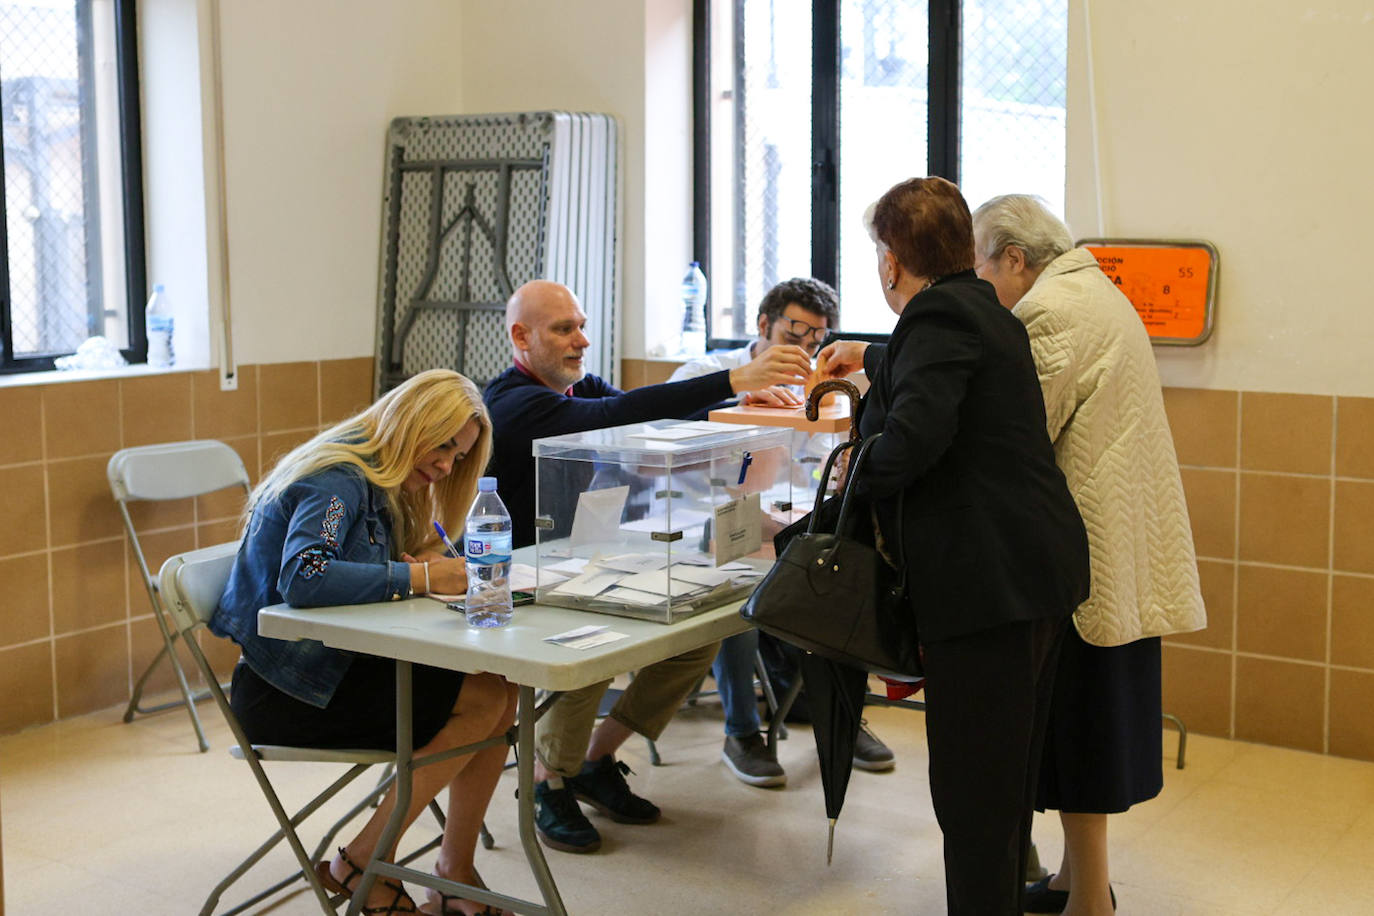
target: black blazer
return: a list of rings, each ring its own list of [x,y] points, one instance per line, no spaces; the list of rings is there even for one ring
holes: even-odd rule
[[[911,595],[923,642],[965,635],[1005,623],[1071,614],[1089,593],[1089,564],[1086,531],[1048,440],[1043,399],[1025,328],[997,299],[993,287],[968,271],[944,278],[908,301],[887,344],[868,347],[864,365],[872,385],[861,407],[860,430],[864,437],[881,432],[855,485],[874,502],[883,536],[890,541],[897,532],[897,494],[903,494],[901,529]]]

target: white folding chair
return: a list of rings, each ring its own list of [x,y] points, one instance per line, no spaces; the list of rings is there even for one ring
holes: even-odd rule
[[[228,916],[239,913],[303,878],[311,887],[324,912],[332,915],[341,897],[334,897],[320,884],[314,868],[339,831],[389,788],[391,780],[384,779],[332,825],[311,853],[305,850],[296,828],[372,765],[394,762],[394,753],[380,750],[333,750],[250,744],[195,638],[195,629],[204,626],[215,611],[226,584],[239,545],[235,542],[172,556],[160,569],[160,590],[169,617],[210,686],[210,690],[237,743],[229,753],[247,762],[279,825],[277,830],[213,889],[200,912],[202,916],[213,914],[224,892],[281,841],[286,839],[301,869],[222,914]],[[287,813],[261,764],[272,761],[327,762],[349,764],[349,769],[293,815]],[[438,837],[401,860],[406,863],[438,846]],[[442,826],[445,820],[438,804],[431,801],[430,808]]]
[[[249,476],[238,454],[230,446],[215,440],[194,440],[127,448],[114,453],[107,466],[107,475],[113,496],[120,508],[130,543],[137,561],[164,644],[137,680],[124,715],[124,722],[130,722],[136,714],[149,714],[185,704],[202,752],[209,749],[195,706],[196,702],[208,698],[207,692],[193,696],[174,646],[178,633],[169,626],[158,592],[158,585],[151,572],[128,508],[129,503],[139,501],[165,501],[191,498],[231,487],[240,487],[247,494],[249,487]],[[166,656],[175,672],[182,699],[145,708],[140,705],[145,685],[158,664]]]

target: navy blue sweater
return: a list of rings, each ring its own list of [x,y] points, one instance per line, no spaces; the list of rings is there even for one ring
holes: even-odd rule
[[[642,387],[625,393],[591,373],[573,386],[571,396],[555,391],[513,366],[488,383],[483,395],[495,429],[491,471],[498,479],[498,490],[513,519],[514,547],[534,544],[535,490],[535,467],[531,443],[536,439],[659,419],[687,417],[732,396],[728,370],[682,381]]]

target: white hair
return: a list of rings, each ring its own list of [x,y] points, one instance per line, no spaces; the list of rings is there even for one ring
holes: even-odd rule
[[[863,214],[862,219],[863,225],[871,240],[877,245],[885,249],[887,246],[878,238],[874,224],[874,217],[878,201],[879,200],[875,200],[868,205]]]
[[[1067,226],[1049,210],[1043,199],[1032,195],[1010,194],[995,197],[981,205],[972,215],[976,248],[985,260],[997,257],[1009,246],[1020,248],[1025,254],[1027,267],[1039,269],[1074,247],[1072,236]]]

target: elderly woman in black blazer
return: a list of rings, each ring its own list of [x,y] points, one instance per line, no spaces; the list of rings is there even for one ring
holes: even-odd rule
[[[886,346],[841,340],[820,352],[821,373],[836,378],[864,367],[872,385],[859,414],[861,435],[880,433],[856,485],[871,499],[883,540],[901,538],[925,662],[930,790],[944,839],[948,910],[952,914],[1019,914],[1036,776],[1057,651],[1070,615],[1089,593],[1087,536],[1046,434],[1042,395],[1024,326],[999,304],[994,288],[975,276],[971,213],[956,186],[933,176],[905,181],[885,192],[864,217],[876,246],[878,279],[898,321]]]

